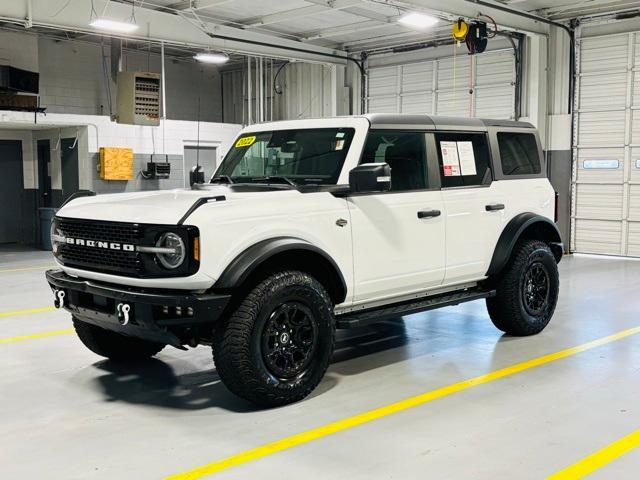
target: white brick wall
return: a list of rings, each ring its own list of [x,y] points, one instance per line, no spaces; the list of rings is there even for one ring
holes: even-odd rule
[[[38,72],[38,40],[37,36],[4,31],[0,31],[0,64],[10,65],[19,68],[35,72]]]

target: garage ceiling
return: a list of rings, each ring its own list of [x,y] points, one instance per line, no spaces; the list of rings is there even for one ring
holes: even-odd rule
[[[143,7],[161,10],[210,22],[300,41],[315,45],[354,51],[358,51],[396,44],[419,42],[449,35],[448,21],[427,31],[416,31],[397,23],[397,19],[409,10],[423,10],[429,13],[428,3],[419,0],[407,1],[381,0],[282,0],[276,2],[258,2],[251,0],[151,0],[139,2]],[[640,9],[636,0],[503,0],[498,2],[515,9],[534,13],[558,20],[590,15]],[[120,0],[120,3],[131,3],[131,0]]]

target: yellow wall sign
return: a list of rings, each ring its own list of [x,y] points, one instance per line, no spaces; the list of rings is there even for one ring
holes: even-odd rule
[[[236,148],[240,148],[247,147],[251,146],[256,140],[256,136],[249,136],[245,137],[242,137],[238,139],[235,145]]]

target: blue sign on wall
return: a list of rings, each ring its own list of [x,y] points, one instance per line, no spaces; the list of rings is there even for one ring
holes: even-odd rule
[[[619,160],[615,159],[616,160],[610,159],[597,159],[592,160],[585,160],[583,163],[583,168],[588,169],[615,169],[619,168],[620,164]]]

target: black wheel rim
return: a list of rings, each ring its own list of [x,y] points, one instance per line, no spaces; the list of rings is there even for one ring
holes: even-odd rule
[[[292,379],[303,375],[308,369],[317,344],[318,334],[317,323],[310,309],[299,302],[287,302],[277,307],[269,316],[265,323],[262,335],[262,356],[266,367],[274,376],[280,379]]]
[[[538,261],[529,266],[525,274],[522,290],[524,306],[528,313],[533,316],[540,316],[546,309],[548,302],[550,289],[549,275],[544,265]]]

